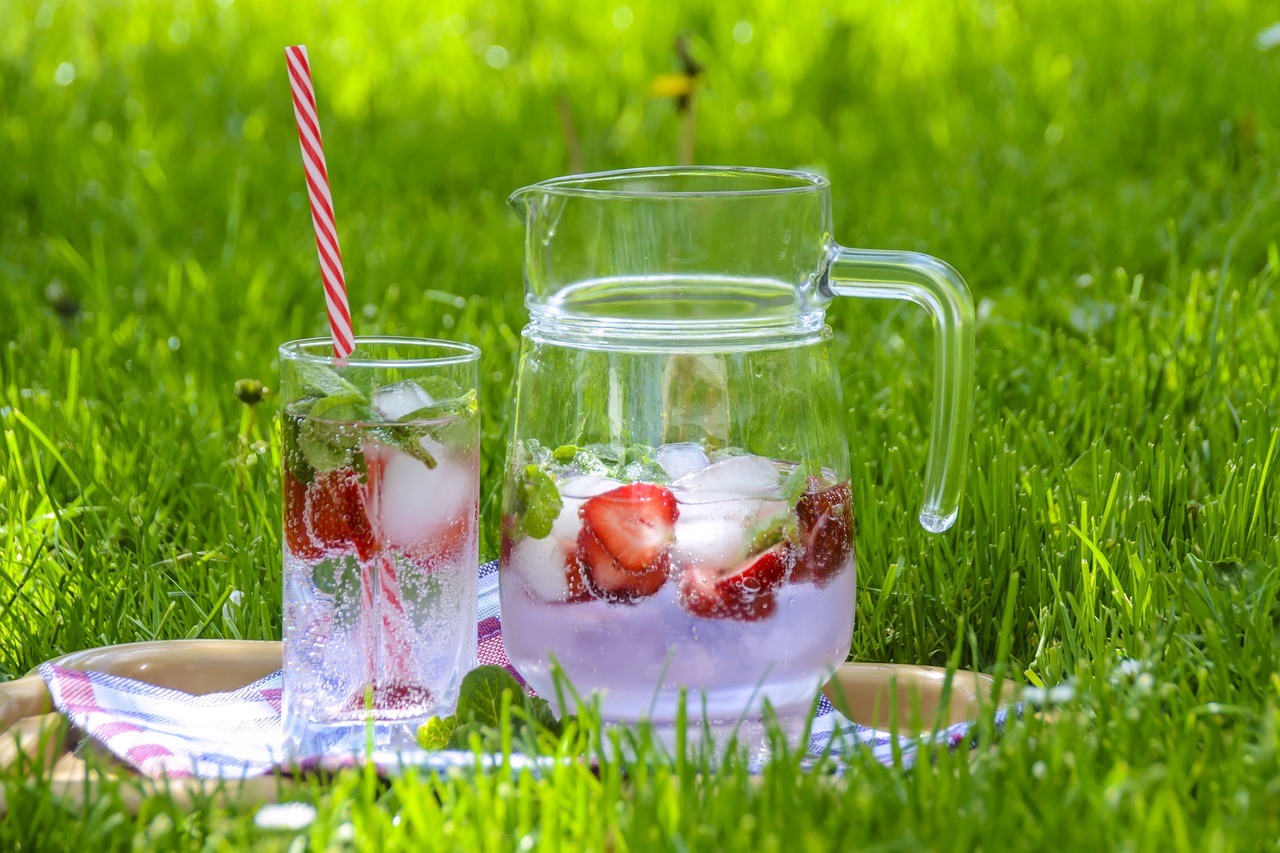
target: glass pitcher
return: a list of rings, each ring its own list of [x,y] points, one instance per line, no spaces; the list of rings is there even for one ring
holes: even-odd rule
[[[905,299],[930,311],[937,336],[932,434],[921,523],[932,532],[946,531],[956,517],[969,438],[973,391],[973,307],[966,285],[952,267],[928,255],[843,248],[832,241],[829,183],[818,175],[764,169],[699,167],[644,169],[557,178],[520,189],[509,200],[526,222],[524,276],[530,320],[523,332],[512,435],[505,475],[500,581],[504,644],[510,659],[535,690],[556,701],[555,667],[581,696],[597,693],[606,722],[652,721],[660,730],[675,726],[682,699],[694,731],[718,733],[761,721],[766,703],[789,732],[801,730],[817,692],[850,650],[856,593],[854,527],[846,432],[849,422],[823,311],[835,296]]]

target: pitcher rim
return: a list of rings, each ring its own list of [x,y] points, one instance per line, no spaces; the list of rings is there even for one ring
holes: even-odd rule
[[[601,199],[610,198],[721,198],[771,196],[820,192],[829,188],[831,182],[827,178],[812,172],[761,167],[710,166],[666,166],[633,168],[582,173],[551,178],[528,185],[512,193],[508,201],[514,204],[522,196],[534,190],[564,196]],[[616,188],[607,184],[643,177],[679,177],[700,176],[740,176],[775,179],[784,184],[772,186],[703,190],[665,190]]]

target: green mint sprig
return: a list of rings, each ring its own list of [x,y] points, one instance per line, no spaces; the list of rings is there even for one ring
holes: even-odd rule
[[[780,489],[783,499],[793,506],[808,489],[810,480],[809,467],[806,463],[800,462],[793,467],[784,481]]]
[[[345,426],[345,422],[366,420],[371,414],[367,401],[357,392],[344,391],[344,393],[312,400],[309,404],[304,418],[298,426],[298,447],[307,464],[315,471],[324,471],[343,466],[354,455],[358,455],[359,435]]]
[[[351,396],[360,397],[367,400],[368,394],[344,378],[337,372],[325,366],[304,361],[300,361],[293,364],[300,387],[310,396],[317,398]]]
[[[748,555],[758,554],[784,541],[798,542],[798,528],[794,515],[789,511],[757,523],[746,531],[745,539],[748,544],[747,551]]]
[[[608,443],[592,443],[583,446],[563,445],[552,452],[552,460],[560,465],[571,466],[577,471],[588,474],[593,474],[623,481],[642,481],[664,485],[671,481],[656,459],[656,450],[651,446],[642,444],[624,445]]]
[[[408,455],[420,461],[429,469],[433,469],[437,466],[438,462],[432,454],[421,445],[420,438],[431,433],[427,430],[415,425],[401,425],[397,424],[371,429],[372,433],[378,440],[387,445],[397,447]]]
[[[514,739],[527,732],[536,735],[547,735],[558,738],[563,732],[569,718],[558,720],[544,698],[526,695],[514,677],[501,666],[485,665],[472,670],[465,676],[460,687],[457,709],[453,715],[432,717],[418,729],[417,738],[419,745],[428,750],[470,749],[473,734],[479,737],[482,749],[493,752],[501,749],[502,708],[508,701],[514,712],[511,719]]]
[[[371,404],[373,390],[370,371],[358,371],[355,383],[330,367],[306,362],[293,364],[297,381],[306,396],[289,406],[285,442],[290,470],[301,482],[310,483],[317,471],[325,471],[351,464],[359,468],[364,464],[359,445],[359,433],[347,426],[352,423],[373,425],[371,432],[379,441],[399,449],[433,470],[438,463],[434,455],[422,445],[422,439],[429,436],[444,444],[458,444],[471,434],[470,419],[478,415],[478,403],[474,389],[464,392],[446,377],[427,377],[420,384],[437,402],[409,413],[394,421],[387,421]]]
[[[563,508],[563,502],[553,478],[536,464],[528,464],[523,467],[515,487],[515,511],[519,526],[532,539],[542,539],[549,535],[553,524]]]

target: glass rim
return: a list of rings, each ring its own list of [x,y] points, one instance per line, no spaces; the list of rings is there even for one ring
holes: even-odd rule
[[[538,191],[555,195],[588,198],[728,198],[801,194],[824,191],[830,187],[829,179],[812,172],[759,167],[719,166],[669,166],[665,167],[646,167],[585,173],[551,178],[524,187],[511,194],[509,201],[513,203],[529,192]],[[658,178],[680,179],[689,177],[731,178],[750,179],[763,182],[772,181],[776,184],[717,189],[666,190],[662,189],[628,189],[625,185],[630,181]]]
[[[413,356],[381,358],[355,355],[341,358],[333,354],[333,340],[329,337],[315,337],[292,340],[279,345],[278,351],[281,357],[290,361],[300,361],[329,366],[337,365],[364,368],[389,367],[437,367],[463,364],[478,361],[481,351],[475,345],[441,339],[394,336],[356,336],[354,340],[355,346],[384,344],[426,348],[433,347],[451,351],[455,354],[417,357]]]

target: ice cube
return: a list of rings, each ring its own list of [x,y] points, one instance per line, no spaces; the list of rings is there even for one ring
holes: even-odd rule
[[[727,570],[747,559],[752,537],[776,516],[789,511],[789,506],[783,501],[742,498],[729,498],[680,504],[675,530],[676,539],[672,554],[677,564],[702,566]]]
[[[728,568],[744,560],[747,555],[747,530],[759,505],[758,500],[728,499],[680,505],[675,530],[675,542],[673,555],[680,564],[693,563],[698,565]]]
[[[593,475],[585,475],[564,481],[560,485],[562,509],[553,523],[550,538],[562,540],[566,548],[576,548],[576,543],[582,524],[579,514],[580,507],[590,498],[609,491],[622,485],[619,481]]]
[[[431,552],[432,540],[464,524],[477,501],[477,479],[475,469],[450,456],[443,446],[428,437],[421,440],[438,462],[436,469],[429,469],[420,461],[398,450],[386,450],[381,455],[384,465],[379,478],[378,513],[382,533],[387,543],[411,551],[421,548]]]
[[[701,445],[691,442],[665,444],[655,452],[655,459],[673,482],[703,469],[708,465],[708,458]]]
[[[565,498],[571,498],[586,499],[612,490],[622,485],[619,481],[596,475],[583,475],[565,480],[559,485],[560,494]]]
[[[744,527],[730,520],[709,516],[686,518],[683,511],[676,525],[676,541],[672,551],[674,563],[683,566],[693,565],[727,569],[741,563],[747,557]]]
[[[577,512],[587,497],[607,491],[619,485],[616,481],[589,475],[568,480],[561,484],[563,503],[549,535],[541,539],[526,537],[512,547],[509,564],[524,577],[533,591],[545,601],[564,601],[569,590],[566,570],[566,557],[576,550],[578,537],[582,524]],[[586,497],[576,498],[566,493],[572,488]]]
[[[780,473],[776,464],[767,458],[753,455],[731,457],[718,461],[680,478],[672,484],[673,491],[686,494],[688,500],[698,500],[700,496],[762,496],[776,493],[779,483]]]
[[[396,421],[409,414],[423,408],[434,404],[434,399],[413,380],[406,380],[383,386],[372,393],[372,407],[387,420]]]
[[[532,591],[544,601],[564,601],[568,594],[568,582],[565,565],[566,555],[564,541],[554,533],[541,539],[525,538],[513,546],[509,558],[510,567],[522,575]]]

